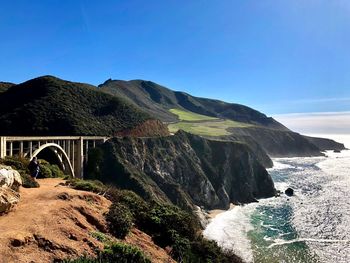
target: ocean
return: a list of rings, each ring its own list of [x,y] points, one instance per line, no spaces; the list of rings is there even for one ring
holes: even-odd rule
[[[288,158],[274,158],[274,167],[268,170],[274,180],[276,189],[282,191],[290,187],[295,190],[295,195],[289,198],[285,195],[261,200],[257,203],[239,206],[218,215],[209,223],[204,232],[206,237],[217,241],[221,247],[232,250],[247,262],[264,263],[307,263],[311,262],[330,263],[350,263],[350,151],[346,150],[338,154],[331,151],[326,152],[326,157]],[[345,142],[346,147],[350,148],[350,135],[335,138],[341,142]],[[335,136],[323,136],[333,138]]]

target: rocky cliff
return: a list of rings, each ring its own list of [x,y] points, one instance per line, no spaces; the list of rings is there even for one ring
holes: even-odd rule
[[[113,183],[123,188],[132,190],[145,198],[159,200],[173,203],[185,209],[193,209],[193,205],[198,205],[209,209],[220,208],[228,209],[230,203],[244,203],[253,202],[258,198],[269,197],[275,194],[274,184],[270,176],[247,145],[240,143],[208,140],[198,136],[180,131],[173,136],[154,138],[134,138],[128,137],[111,139],[89,154],[88,174],[105,182]]]
[[[336,141],[330,139],[313,137],[308,136],[304,136],[304,138],[305,138],[312,143],[317,146],[320,150],[324,151],[329,150],[340,150],[338,151],[344,150],[346,149],[344,145],[344,144],[336,142]]]
[[[252,140],[258,143],[267,154],[272,157],[292,157],[315,156],[319,156],[323,155],[320,148],[312,142],[301,135],[297,133],[290,131],[284,131],[260,127],[248,127],[246,128],[232,128],[229,130],[233,133],[229,138],[236,138],[236,140],[243,141],[250,145],[252,144]]]

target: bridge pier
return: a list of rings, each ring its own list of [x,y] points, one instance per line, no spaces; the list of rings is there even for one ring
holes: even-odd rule
[[[5,158],[7,149],[6,148],[6,137],[0,137],[0,158]]]
[[[81,136],[78,141],[77,139],[75,158],[75,169],[74,167],[75,176],[83,179],[83,175],[84,157],[83,140],[83,139]]]

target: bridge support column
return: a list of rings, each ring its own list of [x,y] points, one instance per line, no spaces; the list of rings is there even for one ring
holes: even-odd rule
[[[6,156],[6,150],[7,152],[6,145],[6,137],[0,137],[0,158],[5,158]]]
[[[32,157],[33,153],[33,144],[31,140],[29,143],[29,156],[31,161],[32,159],[33,155]]]
[[[76,144],[75,159],[75,165],[74,169],[75,175],[78,179],[79,178],[83,179],[83,168],[84,162],[83,143],[83,139],[84,138],[80,137]]]

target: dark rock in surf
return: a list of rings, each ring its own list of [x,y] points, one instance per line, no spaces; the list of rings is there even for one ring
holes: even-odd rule
[[[288,188],[285,190],[285,194],[288,196],[293,196],[294,194],[294,190],[292,188]]]

